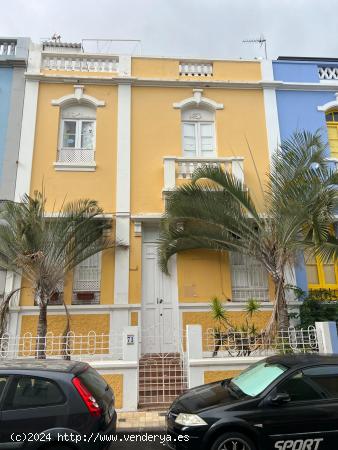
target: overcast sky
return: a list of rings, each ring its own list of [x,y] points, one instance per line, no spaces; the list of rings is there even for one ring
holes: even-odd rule
[[[146,55],[219,58],[240,57],[246,58],[259,57],[265,55],[259,45],[243,44],[241,40],[266,36],[269,57],[275,57],[279,55],[326,56],[338,57],[338,0],[134,0],[0,0],[0,36],[28,36],[37,41],[58,31],[64,41],[80,42],[85,38],[98,38],[141,39],[141,46],[133,50]],[[133,45],[120,44],[121,52],[132,51]]]

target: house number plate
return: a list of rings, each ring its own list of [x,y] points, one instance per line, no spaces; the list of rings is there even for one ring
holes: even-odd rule
[[[135,336],[133,335],[127,335],[127,345],[134,345],[135,341]]]

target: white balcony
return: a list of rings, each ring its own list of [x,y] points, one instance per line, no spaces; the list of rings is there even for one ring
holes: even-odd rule
[[[60,71],[102,72],[114,73],[118,71],[119,58],[117,56],[113,56],[98,54],[83,54],[75,53],[71,54],[67,53],[56,54],[52,52],[48,53],[44,52],[42,55],[42,69],[47,70]]]
[[[14,56],[16,53],[16,48],[17,42],[15,41],[11,41],[6,39],[4,40],[0,40],[0,56]]]
[[[203,158],[170,157],[169,157],[164,157],[164,191],[169,191],[176,187],[177,183],[177,180],[191,180],[194,172],[197,168],[205,165],[220,166],[226,171],[230,172],[241,181],[244,182],[244,175],[243,166],[244,158],[242,157]]]
[[[91,149],[68,149],[62,148],[58,150],[57,160],[54,164],[55,170],[76,171],[76,170],[83,171],[94,171],[96,166],[95,161],[95,150]]]
[[[185,76],[208,77],[212,77],[213,75],[213,64],[209,62],[193,62],[189,61],[185,62],[183,61],[179,63],[179,72],[180,76]]]
[[[321,81],[337,81],[338,79],[338,67],[336,66],[318,66],[318,71],[319,77]]]

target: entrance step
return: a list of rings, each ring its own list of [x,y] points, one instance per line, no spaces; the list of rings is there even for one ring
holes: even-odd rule
[[[185,372],[182,358],[179,353],[174,353],[158,354],[151,353],[142,355],[139,362],[139,408],[146,410],[157,409],[164,409],[168,408],[178,395],[182,394],[187,388],[187,377]]]

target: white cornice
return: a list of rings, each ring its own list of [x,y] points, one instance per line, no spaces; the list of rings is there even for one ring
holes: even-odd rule
[[[171,87],[193,87],[213,89],[221,88],[224,89],[265,89],[290,90],[313,91],[338,91],[338,82],[329,84],[323,83],[303,83],[275,81],[220,81],[207,79],[207,81],[197,80],[173,80],[126,77],[108,77],[82,76],[50,75],[26,73],[26,79],[49,83],[63,83],[67,84],[76,83],[82,83],[100,85],[110,85],[129,84],[138,86]]]

